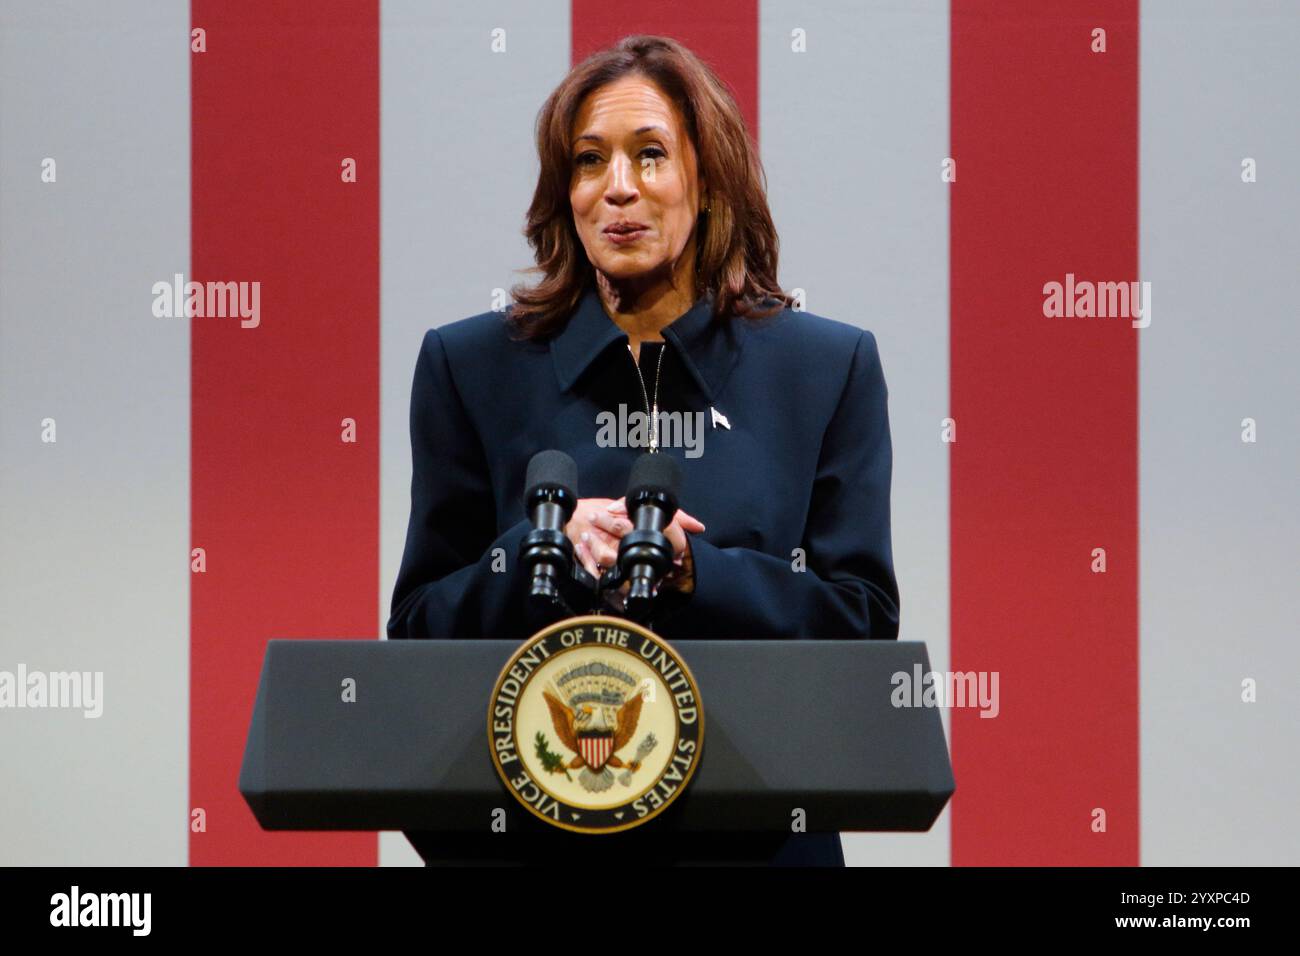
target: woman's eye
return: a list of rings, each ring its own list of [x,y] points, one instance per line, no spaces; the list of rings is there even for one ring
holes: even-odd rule
[[[586,166],[591,164],[600,160],[599,154],[592,152],[585,152],[574,159],[577,166]],[[648,155],[655,159],[666,158],[666,153],[659,147],[651,146],[643,149],[640,154],[643,156]]]

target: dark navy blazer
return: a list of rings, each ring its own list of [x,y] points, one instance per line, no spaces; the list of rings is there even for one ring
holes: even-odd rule
[[[664,447],[684,468],[679,505],[706,525],[706,532],[690,536],[696,589],[669,620],[654,622],[664,638],[897,638],[900,606],[892,559],[890,520],[891,447],[885,382],[873,333],[804,312],[785,310],[767,321],[733,318],[720,325],[710,320],[708,299],[703,299],[662,331],[694,387],[690,410],[704,414],[702,454],[692,459],[682,447]],[[426,331],[415,370],[410,413],[413,470],[408,533],[387,629],[389,638],[492,638],[522,641],[530,634],[523,599],[527,586],[515,562],[521,540],[530,528],[522,500],[526,466],[534,452],[555,447],[570,454],[579,465],[579,497],[621,498],[639,448],[598,446],[599,412],[617,410],[601,381],[625,382],[639,410],[643,400],[625,335],[605,313],[594,288],[589,288],[563,331],[547,343],[511,341],[503,313],[489,312]],[[493,551],[503,548],[505,572],[493,572]],[[726,418],[714,423],[711,407]]]
[[[670,616],[654,618],[654,630],[668,639],[894,639],[898,636],[900,606],[892,559],[890,520],[891,445],[885,380],[873,333],[805,312],[786,309],[772,318],[712,320],[707,296],[663,330],[666,366],[678,368],[684,385],[680,411],[702,412],[705,429],[698,457],[687,457],[687,447],[663,446],[683,466],[680,506],[705,524],[706,532],[691,536],[695,593],[674,599]],[[522,642],[533,630],[525,611],[526,583],[515,562],[521,540],[531,528],[522,501],[527,463],[538,450],[561,449],[573,457],[579,468],[579,497],[619,498],[625,493],[631,465],[645,448],[599,445],[600,412],[643,409],[643,396],[625,334],[606,314],[591,284],[562,331],[544,342],[512,341],[504,313],[489,312],[426,331],[415,368],[410,414],[413,471],[408,532],[387,628],[389,638],[496,638]]]

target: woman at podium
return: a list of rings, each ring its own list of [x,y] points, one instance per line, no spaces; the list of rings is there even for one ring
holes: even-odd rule
[[[662,37],[630,37],[576,66],[544,102],[536,128],[540,172],[524,230],[535,255],[537,283],[513,288],[510,306],[427,331],[416,362],[410,416],[413,468],[409,527],[387,628],[389,638],[493,638],[523,641],[531,632],[524,605],[527,583],[515,559],[531,525],[521,498],[530,456],[543,449],[562,449],[578,464],[580,501],[564,530],[585,570],[596,576],[613,562],[631,523],[621,500],[633,461],[646,451],[678,457],[681,468],[680,508],[665,531],[674,549],[674,570],[661,582],[654,630],[670,641],[709,638],[895,639],[901,607],[893,568],[890,528],[891,451],[886,385],[874,335],[865,328],[805,312],[777,283],[778,239],[767,203],[763,170],[733,96],[710,69],[679,43]],[[783,862],[843,863],[838,835],[806,834],[780,851]]]

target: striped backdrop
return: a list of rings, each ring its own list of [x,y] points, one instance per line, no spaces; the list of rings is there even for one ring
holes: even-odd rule
[[[760,149],[782,246],[781,283],[804,291],[808,310],[873,330],[888,380],[894,453],[893,530],[904,639],[927,641],[934,668],[1000,674],[998,718],[959,708],[944,713],[959,791],[930,833],[846,835],[850,864],[1256,864],[1295,861],[1298,725],[1285,697],[1298,672],[1295,346],[1300,294],[1300,193],[1295,184],[1300,8],[1292,2],[1189,0],[880,0],[876,2],[547,0],[458,4],[410,0],[1,2],[0,21],[0,669],[103,671],[104,714],[0,710],[0,864],[406,864],[418,860],[400,835],[262,833],[234,786],[264,647],[271,637],[376,638],[383,630],[409,509],[408,401],[423,331],[487,309],[532,261],[520,231],[536,173],[532,124],[543,99],[575,61],[631,32],[667,33],[689,44],[731,84]],[[155,317],[151,287],[180,273],[188,280],[260,282],[260,320]],[[1043,316],[1044,283],[1150,281],[1152,322]]]

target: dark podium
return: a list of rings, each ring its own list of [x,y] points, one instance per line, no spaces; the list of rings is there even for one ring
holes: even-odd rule
[[[924,643],[901,641],[674,641],[699,685],[706,717],[700,763],[687,791],[656,818],[625,832],[594,835],[563,831],[536,819],[507,792],[488,753],[487,701],[503,664],[518,645],[510,641],[271,640],[268,644],[238,786],[262,827],[269,830],[402,830],[427,864],[615,864],[767,863],[791,841],[839,831],[928,831],[955,789],[939,710],[893,706],[894,674],[930,670]],[[802,820],[808,834],[791,836],[795,820]]]

